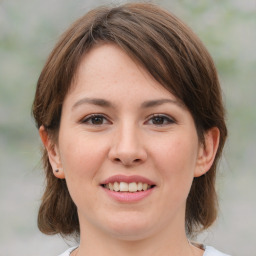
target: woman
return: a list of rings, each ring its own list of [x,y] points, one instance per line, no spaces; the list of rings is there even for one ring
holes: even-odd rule
[[[74,23],[63,35],[52,52],[39,78],[33,108],[33,112],[42,141],[45,147],[43,159],[47,182],[38,217],[38,226],[43,233],[79,236],[80,242],[79,248],[71,248],[62,255],[80,256],[101,255],[157,255],[202,256],[225,255],[211,247],[191,243],[189,239],[207,228],[215,221],[217,214],[217,203],[215,187],[216,167],[220,157],[227,134],[224,117],[224,111],[217,73],[210,55],[194,33],[176,17],[152,4],[132,3],[113,8],[105,7],[94,9]]]

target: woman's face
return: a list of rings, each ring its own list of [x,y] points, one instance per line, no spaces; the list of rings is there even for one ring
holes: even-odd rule
[[[131,240],[145,237],[166,230],[184,229],[185,211],[186,200],[194,177],[202,174],[206,171],[203,167],[204,148],[199,142],[194,122],[190,113],[181,102],[157,82],[142,68],[133,61],[117,46],[108,44],[94,47],[83,59],[80,65],[72,88],[65,98],[63,106],[59,134],[59,139],[51,158],[52,168],[61,167],[71,195],[77,207],[82,231],[83,227],[109,235]],[[62,174],[56,174],[59,178]]]

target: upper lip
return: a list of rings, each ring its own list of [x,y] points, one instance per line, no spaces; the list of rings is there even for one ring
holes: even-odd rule
[[[101,185],[108,184],[108,183],[121,182],[131,183],[134,182],[139,183],[137,182],[145,183],[149,185],[155,185],[155,183],[149,179],[142,176],[136,175],[129,176],[121,175],[114,175],[101,182]]]

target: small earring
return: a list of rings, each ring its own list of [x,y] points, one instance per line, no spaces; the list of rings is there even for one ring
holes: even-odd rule
[[[52,172],[55,177],[59,179],[64,179],[65,177],[65,175],[62,168],[58,168],[60,169],[54,169]]]

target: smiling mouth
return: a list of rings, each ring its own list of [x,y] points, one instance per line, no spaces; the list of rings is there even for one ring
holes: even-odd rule
[[[128,192],[132,193],[144,191],[151,189],[156,186],[154,185],[150,185],[146,183],[138,182],[133,182],[129,183],[123,182],[116,182],[112,183],[102,184],[101,186],[105,188],[106,189],[117,192]]]

